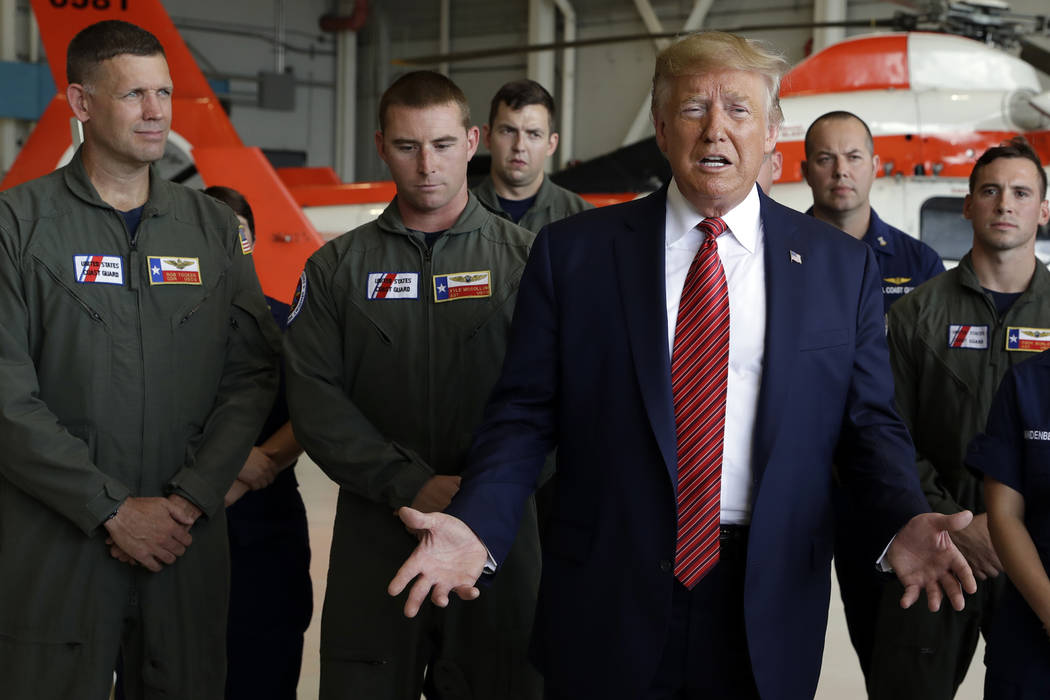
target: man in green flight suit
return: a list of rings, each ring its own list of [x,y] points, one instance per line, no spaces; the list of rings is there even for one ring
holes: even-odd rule
[[[529,78],[506,83],[492,98],[488,122],[482,129],[483,140],[492,157],[490,175],[473,190],[474,195],[492,212],[535,233],[549,223],[594,207],[576,194],[551,182],[544,171],[548,159],[558,147],[559,135],[554,129],[555,105],[552,95],[541,85]]]
[[[295,434],[310,456],[340,486],[321,630],[321,700],[345,698],[419,699],[489,698],[535,700],[541,696],[541,679],[526,659],[540,572],[535,513],[530,504],[508,564],[476,605],[427,606],[415,620],[403,617],[403,602],[386,595],[386,583],[418,542],[393,513],[408,504],[428,512],[443,510],[457,490],[467,450],[501,366],[520,277],[534,234],[488,212],[466,188],[466,165],[477,149],[478,128],[470,126],[469,108],[461,89],[439,73],[420,71],[401,76],[381,97],[376,145],[397,186],[397,196],[378,218],[327,244],[307,261],[292,307],[286,341],[288,403]]]
[[[990,540],[982,482],[964,463],[968,442],[984,428],[993,398],[1001,380],[1010,367],[1050,348],[1050,273],[1034,254],[1038,229],[1050,221],[1046,175],[1036,153],[1019,137],[987,150],[973,167],[963,213],[973,226],[973,246],[956,267],[933,278],[893,304],[888,313],[888,338],[898,409],[912,436],[917,455],[916,468],[932,511],[947,514],[969,509],[975,514],[970,526],[952,533],[952,540],[970,564],[979,585],[963,611],[902,609],[891,599],[900,587],[894,582],[886,582],[877,620],[868,686],[871,700],[951,700],[966,674],[980,634],[993,619],[1003,585],[1002,566]]]
[[[170,124],[172,85],[162,47],[152,34],[126,22],[108,21],[88,26],[69,43],[67,101],[84,128],[84,142],[67,167],[0,194],[0,440],[6,450],[0,468],[0,698],[106,698],[119,654],[128,698],[162,695],[183,700],[217,700],[223,696],[228,555],[222,499],[247,455],[275,391],[277,337],[249,256],[242,251],[234,213],[208,197],[160,178],[149,165],[162,157]]]

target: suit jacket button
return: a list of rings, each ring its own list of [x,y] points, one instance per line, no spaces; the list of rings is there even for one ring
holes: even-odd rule
[[[670,572],[672,569],[672,562],[666,559],[659,562],[659,566],[660,570],[666,573]]]

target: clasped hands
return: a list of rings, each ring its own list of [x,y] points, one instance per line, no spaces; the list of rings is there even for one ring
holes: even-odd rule
[[[115,516],[103,523],[109,535],[106,540],[111,556],[130,565],[141,565],[153,572],[159,572],[163,567],[174,563],[193,542],[189,530],[202,513],[200,509],[180,495],[173,494],[167,497],[129,497],[121,504]]]

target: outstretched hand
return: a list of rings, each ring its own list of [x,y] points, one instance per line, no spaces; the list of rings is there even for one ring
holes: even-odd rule
[[[940,607],[943,595],[947,594],[953,608],[958,611],[963,609],[965,604],[963,591],[972,594],[976,592],[976,580],[966,560],[954,544],[950,533],[962,530],[972,521],[971,511],[963,511],[952,515],[929,513],[914,516],[898,533],[887,551],[887,559],[905,589],[900,604],[906,609],[916,602],[922,589],[926,591],[929,611],[936,612]]]
[[[450,592],[455,592],[462,600],[473,600],[481,594],[475,585],[488,558],[487,550],[475,533],[462,520],[440,512],[425,513],[403,506],[396,513],[409,530],[417,533],[420,540],[415,550],[398,571],[388,586],[388,594],[396,597],[414,580],[403,611],[407,617],[414,617],[429,594],[431,601],[439,607],[447,607]]]

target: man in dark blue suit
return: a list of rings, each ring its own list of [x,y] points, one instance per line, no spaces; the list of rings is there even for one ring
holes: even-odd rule
[[[640,201],[578,214],[540,233],[522,280],[507,357],[458,494],[445,513],[398,512],[406,526],[420,532],[421,543],[389,585],[396,596],[414,580],[404,611],[413,616],[429,593],[435,605],[447,605],[451,590],[465,600],[479,595],[476,580],[502,560],[513,541],[520,513],[549,449],[557,445],[560,488],[551,523],[533,638],[533,652],[551,698],[806,698],[816,689],[828,609],[833,529],[831,463],[837,463],[868,514],[877,540],[857,544],[907,586],[901,605],[912,605],[924,588],[932,609],[946,592],[956,610],[976,584],[946,532],[966,525],[970,514],[930,515],[914,473],[911,442],[892,406],[893,390],[885,344],[878,268],[869,247],[836,230],[768,200],[754,185],[762,160],[775,146],[781,116],[776,94],[787,62],[753,42],[729,34],[705,33],[678,41],[657,57],[652,111],[659,144],[675,175],[669,186]],[[680,566],[691,550],[678,536],[693,523],[682,519],[692,456],[679,450],[692,436],[683,430],[676,331],[688,326],[678,309],[702,255],[722,272],[721,292],[698,303],[728,305],[728,349],[715,406],[719,411],[714,508],[714,558],[705,554],[702,576]]]

